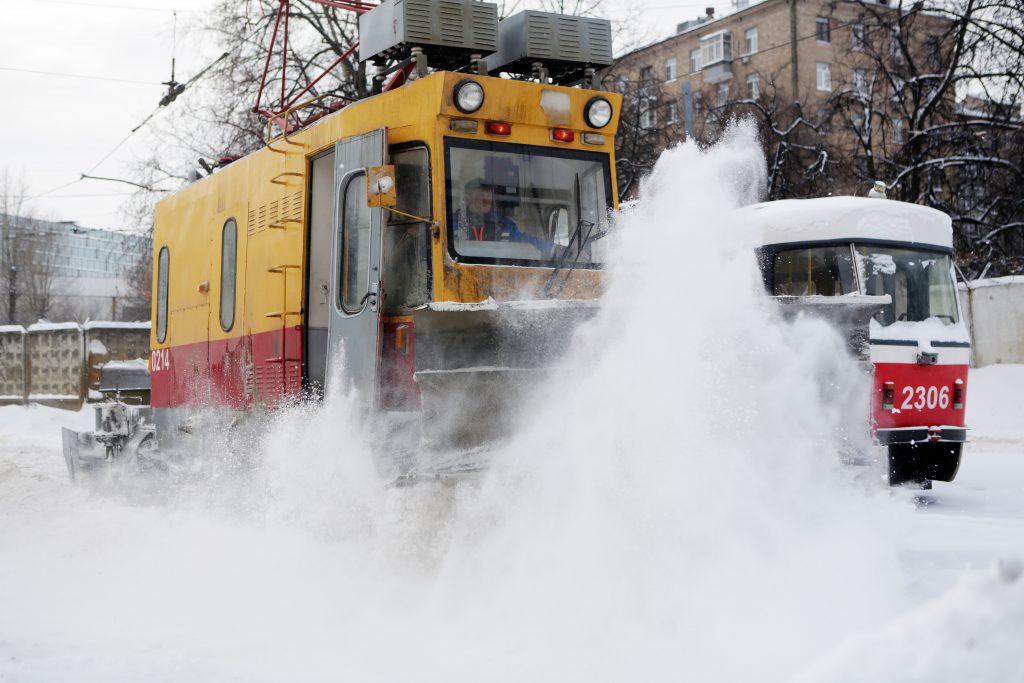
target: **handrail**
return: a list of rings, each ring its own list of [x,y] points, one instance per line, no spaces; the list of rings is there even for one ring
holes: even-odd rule
[[[333,95],[329,94],[322,94],[291,107],[278,114],[270,114],[267,121],[266,138],[266,147],[272,151],[282,154],[288,154],[289,151],[273,147],[271,143],[282,139],[287,144],[299,147],[306,147],[303,143],[295,142],[290,139],[289,120],[292,114],[309,107]],[[276,122],[280,122],[280,127],[283,132],[278,136],[272,136],[271,130]]]

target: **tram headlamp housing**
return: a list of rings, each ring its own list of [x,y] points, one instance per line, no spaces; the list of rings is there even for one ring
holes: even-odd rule
[[[584,117],[586,122],[590,127],[599,129],[604,127],[611,121],[613,112],[611,103],[604,97],[597,96],[589,100],[585,106],[584,111]]]
[[[475,112],[480,109],[484,101],[484,91],[482,86],[476,81],[469,79],[464,79],[455,86],[453,93],[453,100],[456,107],[460,112],[468,114]]]

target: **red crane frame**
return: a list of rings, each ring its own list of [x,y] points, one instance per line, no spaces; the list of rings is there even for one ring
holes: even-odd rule
[[[327,68],[289,101],[285,103],[286,89],[286,75],[288,36],[289,29],[288,22],[290,12],[291,0],[279,0],[273,31],[255,104],[251,111],[271,120],[276,120],[286,133],[292,128],[284,119],[284,114],[292,107],[322,79],[358,48],[358,41],[349,47]],[[270,63],[277,45],[279,31],[282,35],[281,46],[281,87],[280,108],[277,112],[261,106],[260,102],[267,85]],[[317,4],[338,9],[350,11],[360,15],[373,9],[378,5],[356,0],[309,0]],[[385,91],[403,84],[411,71],[411,66],[397,70],[383,87]]]

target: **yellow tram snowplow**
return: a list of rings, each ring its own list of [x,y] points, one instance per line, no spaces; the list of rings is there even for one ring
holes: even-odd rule
[[[414,423],[418,443],[439,450],[470,450],[506,432],[517,395],[566,349],[576,324],[589,316],[600,293],[608,217],[617,204],[614,146],[621,96],[593,89],[593,69],[611,62],[610,26],[605,21],[527,11],[498,23],[496,6],[467,0],[386,2],[361,18],[361,43],[370,59],[403,59],[412,66],[408,83],[347,106],[300,129],[293,125],[316,101],[299,104],[269,121],[266,147],[228,165],[160,202],[155,212],[151,394],[156,437],[161,446],[196,409],[231,413],[319,395],[336,380],[354,388],[368,410]],[[459,36],[439,34],[415,38],[415,11],[448,12],[462,12]],[[445,68],[430,72],[426,64],[436,61]],[[488,71],[519,77],[489,77]]]

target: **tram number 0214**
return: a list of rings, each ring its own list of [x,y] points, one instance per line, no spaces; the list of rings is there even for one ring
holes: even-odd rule
[[[170,356],[169,349],[166,348],[162,349],[154,349],[151,351],[150,366],[151,372],[156,372],[169,369],[170,361]]]
[[[901,393],[903,400],[900,406],[900,410],[942,409],[947,409],[950,405],[950,389],[947,385],[943,387],[927,386],[918,386],[906,386],[902,388]]]

